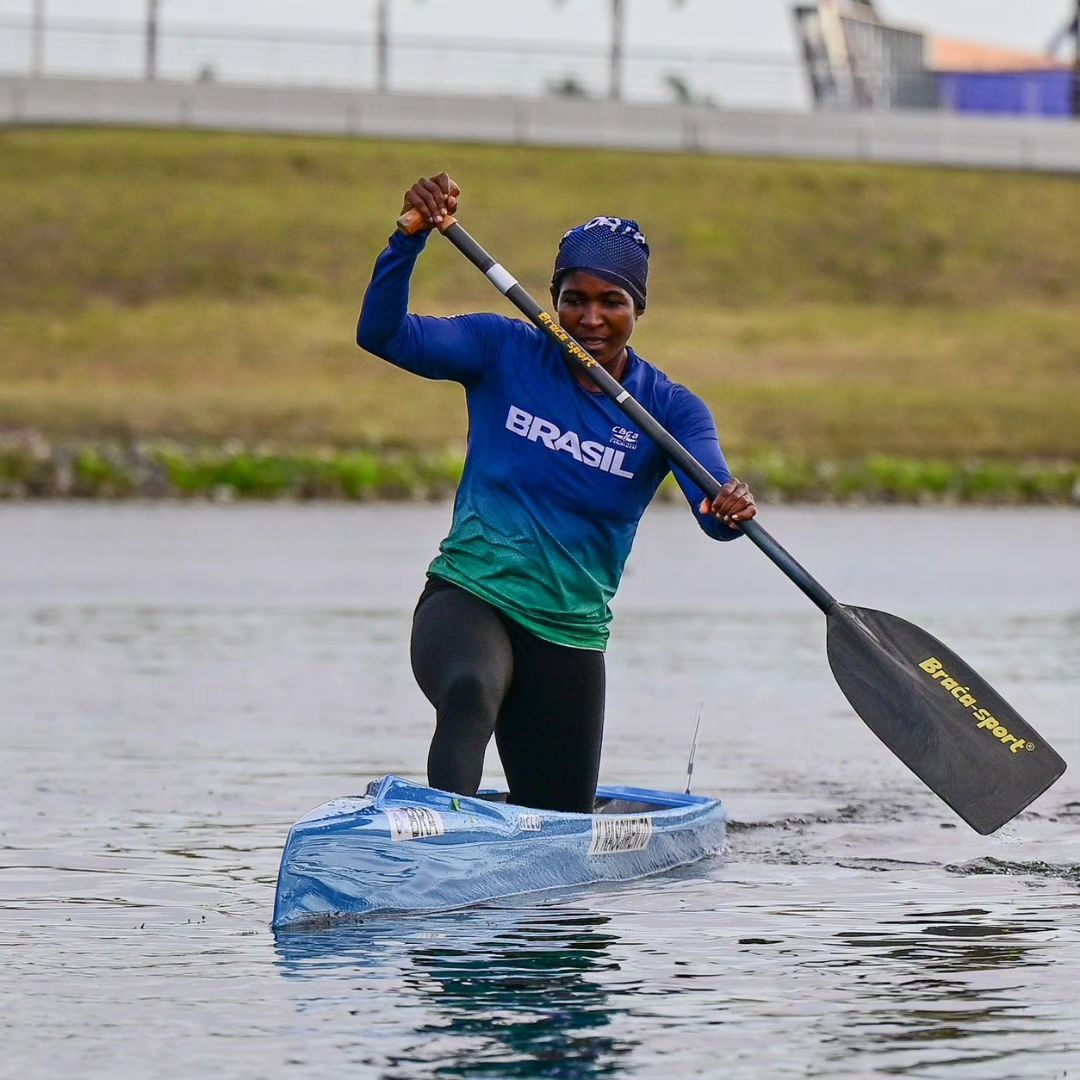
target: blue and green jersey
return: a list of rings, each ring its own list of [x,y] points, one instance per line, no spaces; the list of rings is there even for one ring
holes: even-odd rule
[[[408,314],[409,279],[428,234],[408,237],[396,232],[379,258],[364,299],[356,337],[360,346],[402,368],[427,378],[457,381],[465,387],[469,421],[468,446],[462,480],[456,495],[451,529],[428,571],[481,597],[546,641],[603,651],[609,637],[610,607],[642,515],[671,466],[661,449],[603,394],[580,385],[558,347],[544,333],[521,321],[487,313],[436,319]],[[630,350],[623,386],[721,482],[731,479],[710,412],[695,395]],[[696,512],[705,493],[676,467],[674,473],[702,529],[716,540],[729,540],[741,535],[712,517]]]

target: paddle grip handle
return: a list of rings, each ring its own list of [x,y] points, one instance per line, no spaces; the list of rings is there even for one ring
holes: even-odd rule
[[[401,214],[397,220],[397,229],[407,235],[413,235],[429,227],[428,221],[420,211],[414,208],[410,208]],[[444,233],[457,222],[453,215],[447,214],[440,223],[434,226]]]

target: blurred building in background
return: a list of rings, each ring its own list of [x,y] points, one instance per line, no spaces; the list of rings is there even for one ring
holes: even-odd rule
[[[797,33],[815,107],[822,109],[874,108],[879,109],[930,108],[938,106],[936,82],[926,63],[926,36],[919,31],[887,25],[878,15],[871,0],[821,0],[815,5],[802,4],[793,8]]]
[[[960,112],[1053,117],[1080,116],[1080,10],[1050,42],[1047,53],[1041,55],[938,37],[918,29],[889,24],[871,0],[821,0],[814,4],[798,4],[793,9],[797,35],[814,106],[821,110],[937,108]],[[1071,39],[1077,59],[1070,63],[1055,58],[1059,47]]]

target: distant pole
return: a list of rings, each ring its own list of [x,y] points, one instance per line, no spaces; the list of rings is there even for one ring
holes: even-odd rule
[[[612,0],[612,34],[610,52],[609,94],[610,100],[619,100],[622,96],[622,74],[624,43],[625,15],[623,0]]]
[[[1074,117],[1080,120],[1080,0],[1076,0],[1076,11],[1073,25],[1074,47],[1073,78],[1073,93],[1072,100]]]
[[[45,60],[45,31],[46,23],[45,0],[34,0],[32,12],[32,51],[31,66],[32,74],[36,77],[43,75]]]
[[[389,85],[389,0],[376,0],[376,90],[380,93],[388,93]]]
[[[159,13],[159,0],[147,0],[147,11],[145,43],[146,50],[145,57],[145,78],[149,81],[155,80],[157,76],[158,19]]]

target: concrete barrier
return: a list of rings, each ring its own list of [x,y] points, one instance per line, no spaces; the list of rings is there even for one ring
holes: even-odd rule
[[[409,94],[384,95],[346,90],[252,86],[214,83],[63,78],[0,77],[0,125],[97,124],[350,136],[386,139],[431,139],[547,146],[590,147],[917,164],[999,169],[1080,172],[1080,123],[1064,120],[993,118],[934,112],[799,113],[776,110],[729,110],[700,106],[642,105],[551,97],[531,99]]]

